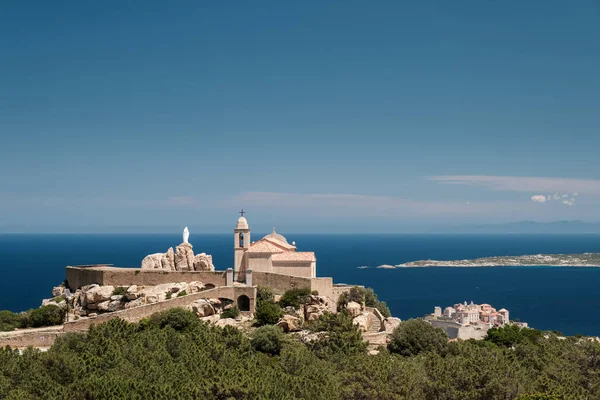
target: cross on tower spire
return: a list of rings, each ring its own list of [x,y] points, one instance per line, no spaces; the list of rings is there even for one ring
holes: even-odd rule
[[[243,217],[246,212],[242,209],[240,212],[239,212],[242,217]]]

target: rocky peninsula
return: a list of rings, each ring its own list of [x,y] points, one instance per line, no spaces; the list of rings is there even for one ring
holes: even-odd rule
[[[584,253],[580,254],[545,254],[514,256],[499,256],[470,259],[446,261],[434,260],[425,260],[413,261],[393,266],[395,268],[420,267],[491,267],[514,266],[541,266],[564,267],[600,267],[600,253]],[[389,264],[377,268],[390,268]]]

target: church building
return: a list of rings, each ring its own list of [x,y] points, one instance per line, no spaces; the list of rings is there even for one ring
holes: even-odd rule
[[[293,276],[312,278],[316,278],[316,258],[314,252],[298,252],[293,241],[290,245],[285,237],[274,231],[255,242],[251,242],[251,231],[242,210],[242,215],[238,220],[234,232],[234,274],[237,282],[246,282],[246,271],[268,272]]]

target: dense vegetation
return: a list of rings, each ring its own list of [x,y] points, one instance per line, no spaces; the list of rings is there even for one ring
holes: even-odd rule
[[[338,310],[344,309],[348,303],[353,301],[366,306],[378,309],[385,318],[390,317],[391,313],[386,303],[378,300],[378,297],[372,288],[365,288],[356,286],[351,288],[349,292],[345,292],[340,295],[338,301]]]
[[[65,309],[54,305],[41,306],[41,307],[17,314],[7,310],[0,311],[0,331],[11,331],[17,328],[26,328],[59,325],[63,323],[65,315]]]
[[[487,340],[444,343],[438,339],[439,331],[427,324],[408,321],[402,322],[389,348],[397,354],[382,348],[378,355],[368,355],[359,333],[346,314],[326,314],[311,326],[313,330],[323,332],[322,338],[305,345],[273,326],[258,328],[248,337],[233,327],[219,328],[202,322],[190,311],[174,309],[133,324],[116,319],[90,329],[86,334],[66,334],[46,353],[28,349],[23,354],[9,349],[0,350],[0,399],[169,399],[434,399],[592,399],[600,397],[600,344],[573,337],[561,340],[551,333],[545,336],[534,330],[516,330],[512,327],[493,330]]]

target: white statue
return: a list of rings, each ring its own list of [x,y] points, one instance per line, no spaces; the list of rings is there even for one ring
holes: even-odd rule
[[[189,232],[188,227],[185,227],[183,231],[183,243],[190,243],[188,242],[189,236]]]

